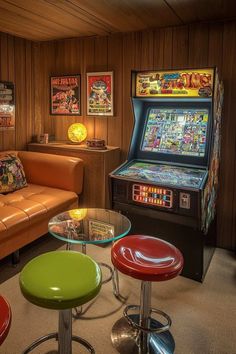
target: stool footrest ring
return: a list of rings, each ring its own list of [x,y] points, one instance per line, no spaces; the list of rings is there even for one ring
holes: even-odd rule
[[[107,279],[102,280],[102,284],[108,283],[113,277],[113,270],[111,266],[107,264],[102,262],[98,262],[98,264],[100,267],[104,267],[108,269],[110,273],[109,277],[107,277]]]
[[[24,350],[22,354],[27,354],[31,352],[34,349],[41,344],[46,341],[54,338],[54,339],[58,340],[58,332],[54,332],[41,337],[37,339],[30,345]],[[89,342],[82,338],[74,335],[72,335],[71,339],[84,346],[91,354],[95,354],[95,350],[94,349],[90,344]]]
[[[150,310],[150,320],[151,318],[151,313],[155,313],[165,318],[167,322],[162,327],[156,328],[148,327],[144,327],[136,323],[131,319],[129,313],[127,313],[131,310],[140,310],[140,306],[136,305],[129,305],[127,306],[126,306],[123,312],[124,316],[130,325],[131,326],[136,329],[145,332],[154,333],[161,333],[166,331],[169,330],[170,327],[172,322],[170,317],[164,312],[158,309],[152,308]]]

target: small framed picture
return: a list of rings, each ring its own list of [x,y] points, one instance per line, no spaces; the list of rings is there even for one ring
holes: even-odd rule
[[[113,72],[111,71],[109,72],[99,72],[87,73],[87,115],[114,116],[113,107]]]
[[[55,76],[50,77],[50,115],[81,115],[81,79],[79,74],[77,75]]]
[[[14,94],[15,96],[14,89],[14,84],[15,83],[11,82],[0,81],[0,131],[9,130],[14,130],[15,128],[15,105]]]
[[[110,239],[114,237],[114,225],[113,225],[99,221],[90,219],[89,222],[89,238],[92,240],[99,240]]]

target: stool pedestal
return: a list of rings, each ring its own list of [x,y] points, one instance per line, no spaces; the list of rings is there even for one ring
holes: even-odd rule
[[[171,324],[171,318],[161,310],[151,308],[151,282],[165,281],[176,277],[181,271],[183,267],[183,259],[182,255],[178,249],[172,245],[162,240],[146,235],[130,235],[118,241],[112,246],[111,255],[112,262],[115,268],[124,274],[130,276],[135,279],[141,280],[140,306],[134,305],[127,306],[124,311],[124,318],[116,322],[112,329],[111,339],[114,347],[122,354],[173,354],[175,346],[174,340],[169,331]],[[157,314],[166,320],[165,325],[152,318],[153,313]],[[132,309],[139,309],[138,314],[130,315],[128,311]]]
[[[58,337],[58,348],[59,354],[64,353],[66,353],[66,349],[68,353],[72,353],[72,340],[71,342],[72,336],[72,312],[69,308],[69,310],[60,310],[59,313]]]
[[[119,353],[126,354],[174,354],[175,343],[171,334],[168,330],[171,324],[171,321],[169,317],[161,311],[152,309],[151,306],[151,282],[142,281],[141,285],[140,306],[127,306],[124,312],[124,317],[118,320],[113,327],[111,337],[113,345]],[[166,318],[168,323],[165,325],[150,317],[153,311],[162,315]],[[132,309],[139,308],[139,314],[128,314],[128,310],[134,308]]]
[[[29,346],[24,350],[22,354],[28,354],[37,347],[44,342],[51,339],[56,339],[58,342],[58,354],[72,354],[72,341],[78,342],[86,348],[91,354],[95,354],[94,348],[84,339],[78,336],[72,335],[72,312],[71,309],[59,310],[59,319],[58,332],[51,333],[41,337],[36,340]]]

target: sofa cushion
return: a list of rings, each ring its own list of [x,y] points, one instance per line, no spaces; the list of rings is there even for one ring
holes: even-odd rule
[[[0,223],[2,223],[9,233],[15,232],[26,226],[26,222],[37,222],[41,219],[44,219],[46,213],[50,212],[51,215],[55,215],[64,208],[67,209],[68,205],[77,200],[77,196],[76,193],[69,191],[65,191],[60,189],[41,186],[32,184],[27,184],[29,185],[25,188],[6,195],[0,195],[0,206],[1,210],[0,217]]]
[[[7,193],[15,191],[27,186],[27,183],[24,171],[22,164],[20,160],[17,156],[9,154],[4,156],[0,158],[0,193]]]

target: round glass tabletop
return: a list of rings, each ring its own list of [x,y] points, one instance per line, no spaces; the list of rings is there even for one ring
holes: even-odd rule
[[[92,208],[84,208],[82,209],[75,209],[64,212],[55,216],[49,221],[48,228],[50,234],[59,239],[70,243],[91,244],[96,244],[114,241],[128,234],[131,228],[131,224],[128,218],[118,212],[106,209]]]

